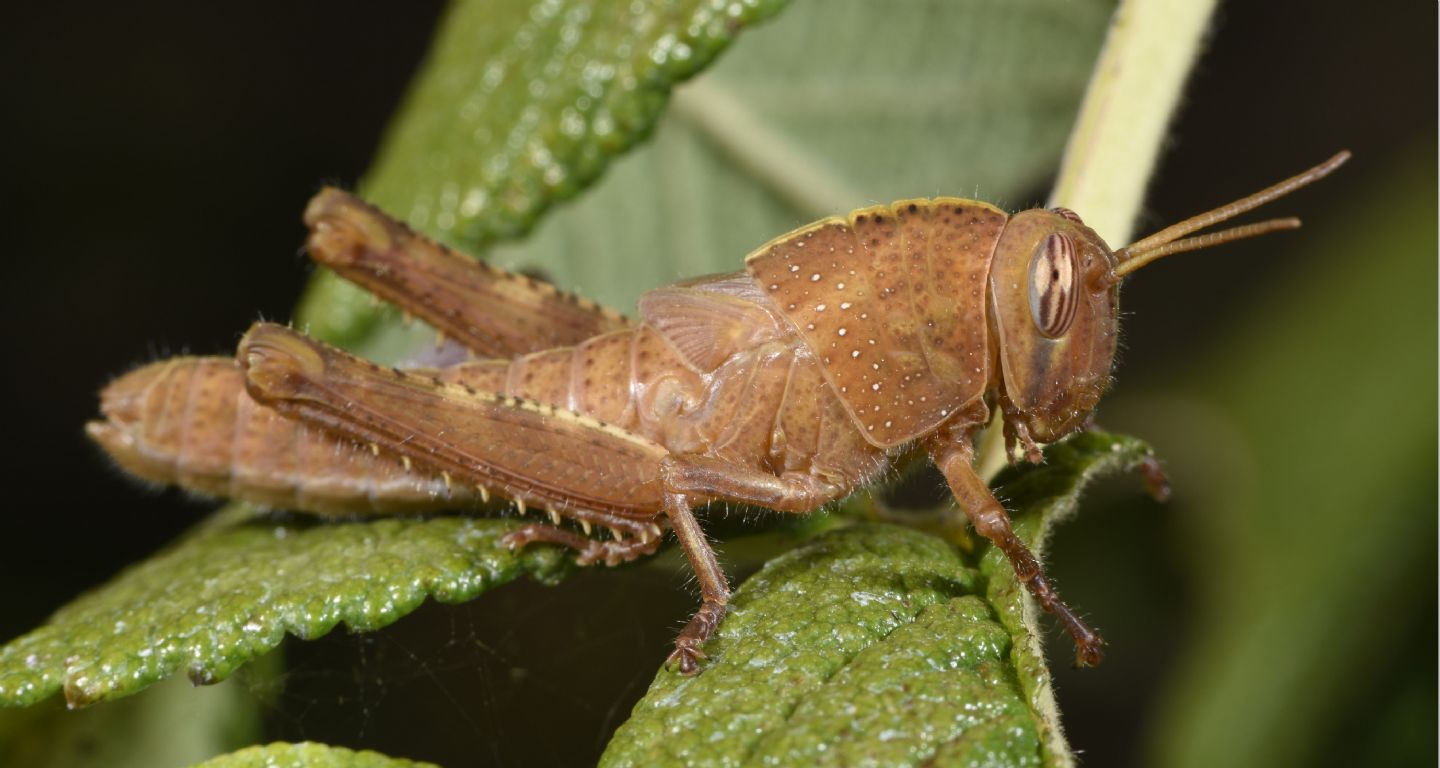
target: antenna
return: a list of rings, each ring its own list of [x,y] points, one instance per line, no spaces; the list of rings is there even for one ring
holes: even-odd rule
[[[1302,222],[1297,218],[1279,218],[1188,238],[1184,236],[1228,220],[1286,195],[1323,178],[1345,163],[1352,154],[1346,149],[1322,163],[1286,180],[1248,196],[1172,225],[1116,251],[1117,265],[1113,272],[1117,280],[1162,257],[1176,253],[1201,249],[1281,230],[1298,228]]]

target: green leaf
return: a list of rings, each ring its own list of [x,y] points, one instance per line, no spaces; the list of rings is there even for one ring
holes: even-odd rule
[[[372,751],[357,751],[315,743],[280,743],[251,747],[198,764],[192,768],[435,768],[433,764],[389,757]]]
[[[1002,554],[987,545],[969,554],[933,536],[894,526],[867,524],[828,533],[771,562],[736,591],[730,613],[705,649],[711,658],[699,676],[687,677],[662,669],[629,721],[619,729],[603,760],[606,765],[874,764],[878,765],[947,764],[1057,765],[1072,761],[1059,729],[1030,600]],[[1150,454],[1147,446],[1132,438],[1088,432],[1049,448],[1046,465],[1005,473],[997,490],[1014,512],[1017,533],[1037,551],[1052,524],[1074,512],[1080,491],[1097,476],[1128,469]]]
[[[497,542],[519,522],[465,518],[395,519],[323,525],[267,519],[238,508],[216,518],[172,547],[58,611],[49,623],[0,649],[0,705],[35,704],[63,687],[67,704],[80,706],[131,694],[182,669],[198,684],[220,681],[240,666],[276,647],[288,632],[302,638],[319,637],[343,622],[353,630],[372,630],[390,624],[431,597],[444,602],[461,602],[522,575],[553,581],[570,568],[570,560],[553,548],[530,548],[514,554]]]

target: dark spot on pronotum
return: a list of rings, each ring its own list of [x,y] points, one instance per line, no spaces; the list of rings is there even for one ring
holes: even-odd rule
[[[915,213],[918,211],[918,207],[916,203],[912,203],[908,205],[907,211],[911,213]]]

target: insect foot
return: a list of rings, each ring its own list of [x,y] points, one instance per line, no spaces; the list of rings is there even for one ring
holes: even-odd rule
[[[674,650],[667,659],[666,666],[674,664],[680,673],[687,676],[696,675],[699,671],[698,662],[709,657],[698,647],[711,636],[727,611],[727,604],[722,602],[706,600],[677,637]]]

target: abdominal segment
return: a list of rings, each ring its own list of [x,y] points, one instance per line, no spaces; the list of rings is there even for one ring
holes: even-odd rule
[[[476,490],[446,483],[442,478],[407,469],[401,462],[285,417],[255,402],[245,391],[243,373],[232,359],[215,357],[180,357],[145,366],[116,379],[101,393],[102,420],[89,422],[87,432],[128,472],[155,483],[174,484],[201,494],[242,499],[260,505],[332,515],[415,513],[474,504]]]

